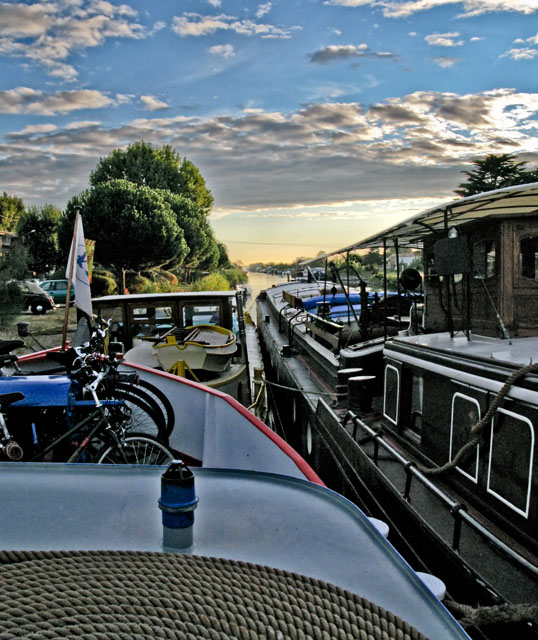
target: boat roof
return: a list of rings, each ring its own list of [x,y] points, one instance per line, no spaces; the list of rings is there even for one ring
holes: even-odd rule
[[[194,515],[194,543],[182,553],[250,562],[300,574],[330,583],[357,594],[398,615],[429,637],[444,640],[468,637],[406,563],[359,509],[345,498],[326,488],[307,481],[280,475],[248,471],[192,468],[195,479],[195,492],[199,500]],[[161,513],[158,504],[164,467],[150,466],[37,463],[0,463],[0,509],[3,514],[2,549],[11,551],[102,550],[163,551]]]
[[[157,300],[188,300],[224,298],[228,298],[235,297],[236,291],[210,291],[188,292],[151,293],[118,295],[110,295],[91,299],[94,304],[104,303],[137,302],[149,302]]]
[[[389,248],[397,245],[401,248],[420,248],[424,237],[437,232],[444,232],[447,228],[460,226],[475,221],[490,218],[500,218],[532,216],[538,214],[538,181],[485,192],[449,202],[426,210],[407,219],[385,230],[342,248],[300,263],[304,265],[335,255],[361,249],[381,248],[385,245]]]

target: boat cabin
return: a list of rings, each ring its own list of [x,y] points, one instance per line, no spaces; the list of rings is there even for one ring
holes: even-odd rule
[[[111,341],[122,344],[124,351],[133,348],[133,338],[161,336],[174,328],[181,329],[203,324],[209,324],[222,327],[231,331],[237,332],[237,321],[234,315],[234,306],[236,302],[236,294],[232,291],[184,292],[145,294],[113,295],[92,299],[94,313],[104,321],[111,321]]]

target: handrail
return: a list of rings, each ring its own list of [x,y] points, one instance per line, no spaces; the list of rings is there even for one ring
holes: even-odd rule
[[[510,547],[487,529],[467,511],[465,505],[455,501],[436,485],[415,466],[414,462],[408,460],[383,439],[383,434],[377,432],[364,423],[358,416],[351,411],[347,411],[340,423],[344,427],[350,418],[354,425],[353,437],[355,441],[357,427],[359,427],[369,435],[377,447],[380,446],[404,467],[409,481],[406,485],[406,492],[405,499],[409,498],[410,477],[414,476],[419,482],[433,493],[448,507],[455,518],[455,528],[452,547],[457,551],[459,542],[459,524],[458,519],[465,520],[468,525],[485,538],[495,547],[510,557],[514,561],[534,575],[538,577],[538,567],[530,562],[516,551]],[[376,467],[378,460],[374,460]]]

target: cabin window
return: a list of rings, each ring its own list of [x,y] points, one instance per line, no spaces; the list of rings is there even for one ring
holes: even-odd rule
[[[182,322],[183,326],[190,326],[204,324],[221,325],[221,314],[219,305],[215,304],[197,304],[185,304],[182,308]]]
[[[383,415],[393,423],[397,425],[399,401],[400,379],[400,373],[398,369],[388,363],[385,368],[385,385]]]
[[[496,249],[495,242],[491,240],[483,240],[473,244],[473,277],[479,279],[487,279],[495,276],[496,270]]]
[[[500,407],[495,416],[491,433],[487,488],[488,492],[519,514],[528,517],[529,511],[534,449],[534,429],[531,421],[526,417]]]
[[[409,425],[410,434],[406,434],[417,439],[419,444],[420,444],[422,433],[423,410],[424,380],[423,376],[414,373],[412,377],[411,408],[411,417]]]
[[[171,306],[138,306],[132,308],[133,328],[133,335],[138,336],[152,336],[161,335],[174,327],[172,312]]]
[[[534,280],[538,280],[538,236],[533,236],[529,237],[523,238],[520,241],[520,251],[519,255],[520,273],[522,277]]]
[[[461,448],[468,442],[471,437],[471,429],[480,419],[481,415],[480,406],[478,400],[458,392],[454,394],[452,401],[450,439],[449,460],[453,460]],[[471,453],[462,459],[456,469],[475,483],[478,481],[478,467],[480,451],[480,445],[477,444],[474,454]]]

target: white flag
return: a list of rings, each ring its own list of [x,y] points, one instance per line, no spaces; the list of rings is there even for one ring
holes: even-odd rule
[[[75,230],[69,255],[69,259],[65,276],[69,279],[71,274],[75,290],[75,306],[92,318],[93,313],[86,252],[82,221],[81,217],[77,212],[77,217],[75,223]],[[71,270],[71,261],[73,254],[73,246],[75,246],[75,259],[74,268]]]

